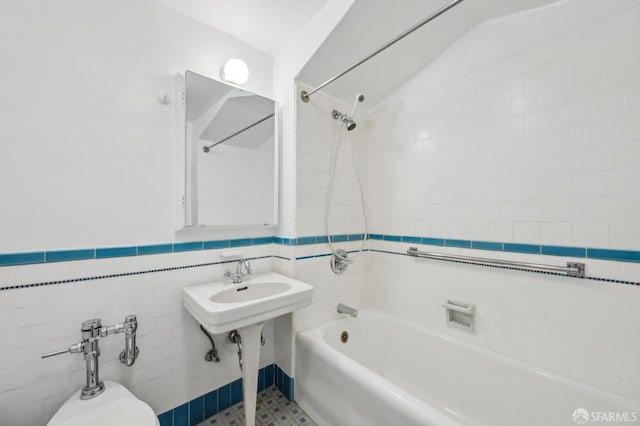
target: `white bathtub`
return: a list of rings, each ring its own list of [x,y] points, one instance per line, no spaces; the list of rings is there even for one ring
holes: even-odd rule
[[[588,410],[590,416],[601,415],[593,412],[618,413],[630,420],[637,418],[640,403],[627,400],[589,386],[444,335],[424,329],[376,311],[360,311],[358,318],[346,318],[333,321],[299,334],[296,347],[296,401],[320,426],[402,426],[407,425],[540,426],[576,425],[573,419],[574,410],[581,408]],[[348,343],[341,343],[340,335],[345,330],[349,335]],[[602,424],[624,424],[610,421]]]

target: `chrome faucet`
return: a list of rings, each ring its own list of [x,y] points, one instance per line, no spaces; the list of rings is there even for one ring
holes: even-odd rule
[[[43,354],[40,358],[46,358],[66,353],[83,353],[86,364],[86,385],[81,389],[80,398],[84,400],[90,399],[101,394],[104,390],[104,383],[99,380],[99,359],[100,353],[99,342],[99,338],[110,335],[124,332],[126,334],[125,343],[125,349],[120,355],[120,360],[128,366],[133,365],[139,353],[139,349],[136,346],[136,340],[137,320],[136,315],[128,315],[123,323],[117,323],[111,326],[102,326],[101,319],[92,319],[83,322],[81,328],[81,336],[82,340],[72,345],[67,348]]]
[[[248,259],[242,259],[237,262],[236,271],[233,273],[228,269],[223,276],[231,278],[233,283],[241,283],[246,276],[252,273],[250,263]]]
[[[358,314],[358,310],[354,308],[348,306],[341,303],[339,303],[337,307],[337,312],[340,313],[347,314],[354,318],[356,318]]]

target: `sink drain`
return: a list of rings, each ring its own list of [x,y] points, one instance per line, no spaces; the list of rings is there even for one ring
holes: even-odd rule
[[[348,339],[349,339],[349,335],[347,331],[343,331],[340,336],[340,339],[342,343],[347,343]]]

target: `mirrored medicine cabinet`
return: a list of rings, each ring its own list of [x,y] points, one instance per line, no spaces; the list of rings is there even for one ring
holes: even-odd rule
[[[185,190],[180,196],[177,229],[184,229],[200,227],[227,228],[245,228],[272,227],[278,224],[278,140],[277,136],[278,110],[276,102],[267,98],[187,70],[184,76],[178,76],[180,83],[183,101],[178,109],[179,164],[179,186]]]

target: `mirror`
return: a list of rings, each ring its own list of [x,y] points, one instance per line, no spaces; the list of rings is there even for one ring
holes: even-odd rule
[[[185,75],[185,120],[186,162],[184,211],[186,226],[245,227],[251,226],[262,227],[277,225],[277,140],[276,136],[277,120],[277,107],[275,101],[189,71]]]

